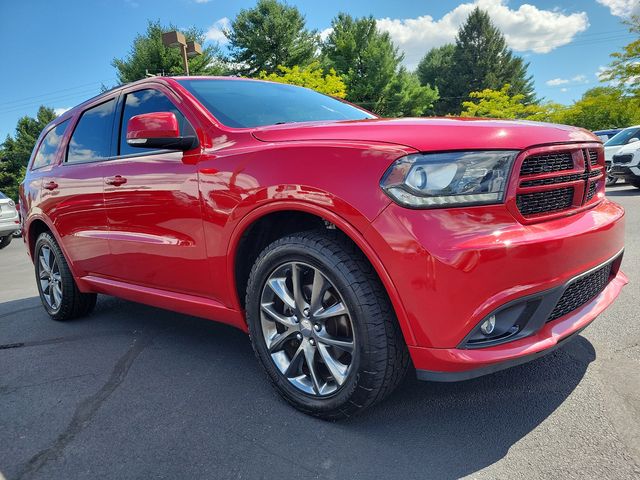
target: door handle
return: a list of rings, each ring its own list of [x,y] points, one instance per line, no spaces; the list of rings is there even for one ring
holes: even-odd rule
[[[119,186],[124,184],[128,182],[126,178],[119,175],[114,176],[116,177],[110,177],[105,180],[106,184],[115,186]]]
[[[56,182],[52,181],[48,182],[49,183],[44,184],[44,188],[51,191],[58,188],[58,184]]]

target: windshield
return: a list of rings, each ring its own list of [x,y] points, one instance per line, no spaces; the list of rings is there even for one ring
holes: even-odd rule
[[[9,197],[5,196],[1,191],[0,193],[0,199],[6,199]]]
[[[195,79],[179,80],[180,84],[190,92],[224,125],[235,128],[247,128],[297,122],[336,120],[354,120],[376,118],[368,113],[353,106],[309,89],[285,84],[245,80]]]
[[[627,144],[631,138],[640,138],[640,128],[629,128],[624,130],[623,130],[614,136],[608,141],[606,142],[604,146],[618,146]]]

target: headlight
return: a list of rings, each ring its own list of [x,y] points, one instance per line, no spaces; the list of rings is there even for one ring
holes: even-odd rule
[[[499,203],[503,201],[511,167],[518,151],[466,151],[429,154],[414,154],[398,159],[386,172],[381,181],[381,187],[396,202],[404,206],[415,208],[428,208]]]

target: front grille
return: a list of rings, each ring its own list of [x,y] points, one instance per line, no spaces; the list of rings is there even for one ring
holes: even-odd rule
[[[593,299],[604,290],[609,280],[613,262],[609,263],[570,284],[566,289],[550,315],[547,321],[551,321],[561,317],[579,308]]]
[[[572,206],[574,191],[573,187],[563,188],[539,192],[521,194],[517,195],[516,200],[517,206],[522,215],[526,216],[559,211],[568,209]]]
[[[581,180],[586,180],[586,179],[598,176],[600,173],[597,171],[593,171],[588,173],[586,172],[546,178],[533,180],[521,181],[521,187],[528,187],[546,185],[550,185],[569,182]]]
[[[598,186],[597,182],[592,182],[589,186],[586,196],[586,200],[587,202],[591,200],[595,195],[597,191],[597,186]]]
[[[596,150],[590,149],[588,150],[589,162],[591,166],[596,166],[598,163],[598,154]]]
[[[631,162],[633,158],[633,154],[622,154],[620,155],[614,155],[612,158],[613,163],[620,164],[626,164]]]
[[[537,155],[526,158],[523,163],[520,170],[520,175],[524,176],[529,175],[567,170],[571,170],[574,166],[573,159],[571,152],[556,152],[552,153]]]

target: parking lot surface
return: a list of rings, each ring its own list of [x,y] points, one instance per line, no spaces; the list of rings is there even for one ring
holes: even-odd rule
[[[412,371],[392,397],[356,418],[333,424],[298,414],[276,395],[255,359],[247,337],[242,332],[211,322],[100,295],[94,315],[64,324],[49,320],[37,297],[33,269],[20,239],[0,252],[0,479],[151,478],[258,478],[415,479],[468,477],[486,479],[504,478],[621,479],[640,477],[640,190],[621,184],[610,189],[608,195],[627,209],[627,245],[622,268],[631,280],[616,303],[573,341],[552,354],[525,365],[459,384],[418,383]]]

